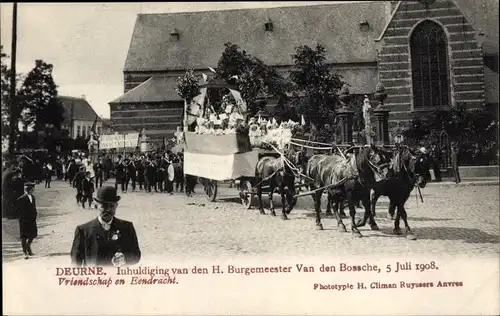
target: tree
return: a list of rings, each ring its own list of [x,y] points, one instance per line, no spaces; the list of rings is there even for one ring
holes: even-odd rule
[[[3,51],[3,46],[0,46],[1,66],[1,120],[2,138],[7,137],[10,131],[10,125],[9,121],[11,113],[10,104],[10,79],[11,73],[7,66],[4,62],[4,59],[8,57]]]
[[[486,106],[482,109],[470,111],[462,107],[456,107],[448,109],[439,109],[414,119],[410,123],[403,133],[408,143],[412,145],[429,146],[430,144],[443,145],[449,145],[440,143],[440,133],[444,130],[448,135],[450,141],[457,141],[460,145],[460,163],[466,165],[485,165],[498,162],[498,107],[494,106]]]
[[[40,130],[44,128],[49,124],[59,130],[64,119],[64,108],[58,97],[57,87],[52,77],[53,68],[53,64],[48,64],[41,60],[35,60],[35,66],[27,75],[23,83],[19,92],[19,99],[27,113],[23,118],[23,124],[28,125],[35,124],[35,130]]]
[[[237,86],[247,104],[250,115],[254,115],[262,104],[259,99],[275,98],[280,102],[285,102],[289,88],[289,84],[275,69],[267,65],[259,59],[248,54],[245,50],[241,50],[240,46],[230,43],[225,43],[225,48],[218,62],[216,71],[217,77],[222,79],[232,85]]]
[[[335,132],[335,108],[338,103],[337,94],[343,83],[338,75],[332,73],[329,67],[326,63],[326,48],[319,44],[313,49],[308,46],[301,46],[297,47],[295,54],[292,55],[294,62],[294,67],[290,72],[290,78],[293,84],[294,98],[294,104],[298,113],[304,116],[308,122],[314,125],[327,134],[331,134]],[[332,131],[323,131],[326,124]]]

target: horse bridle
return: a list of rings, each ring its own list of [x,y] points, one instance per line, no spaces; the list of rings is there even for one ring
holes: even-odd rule
[[[414,169],[411,171],[412,170],[408,170],[408,168],[404,162],[402,163],[405,171],[412,184],[417,187],[417,183],[418,177],[421,175],[416,172],[415,171],[415,167],[416,161],[419,159],[416,155],[415,157],[412,153],[409,163],[410,169]],[[412,175],[413,173],[413,177]]]

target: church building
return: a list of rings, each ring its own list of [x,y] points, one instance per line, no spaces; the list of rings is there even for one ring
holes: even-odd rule
[[[110,103],[113,131],[126,133],[145,129],[149,138],[161,142],[166,136],[171,138],[182,121],[183,103],[175,90],[178,78],[188,69],[193,69],[196,74],[209,73],[208,67],[215,68],[227,41],[231,42],[281,72],[287,73],[293,65],[292,55],[297,46],[322,44],[327,50],[327,62],[350,86],[350,93],[356,95],[372,95],[378,82],[385,86],[388,96],[384,103],[390,111],[389,122],[391,127],[429,110],[463,105],[469,109],[476,109],[486,104],[498,104],[498,0],[421,0],[417,1],[382,1],[334,2],[324,5],[157,14],[138,14],[124,68],[124,94]]]

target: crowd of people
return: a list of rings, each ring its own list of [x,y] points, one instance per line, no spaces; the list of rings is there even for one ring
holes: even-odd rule
[[[76,191],[76,202],[84,208],[87,201],[90,209],[92,202],[92,196],[96,189],[102,187],[103,183],[108,180],[112,173],[114,177],[114,186],[117,191],[119,190],[123,193],[141,191],[149,193],[166,193],[172,195],[174,191],[181,192],[185,191],[188,196],[193,195],[196,182],[196,178],[188,175],[185,176],[183,170],[183,157],[182,152],[175,154],[170,151],[165,151],[163,154],[154,152],[147,154],[141,154],[131,153],[127,155],[118,155],[114,162],[110,160],[109,156],[100,156],[93,163],[88,159],[84,158],[79,161],[75,159],[71,159],[66,168],[67,172],[65,178]]]

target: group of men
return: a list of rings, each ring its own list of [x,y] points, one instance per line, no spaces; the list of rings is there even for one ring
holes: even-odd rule
[[[183,170],[183,156],[182,152],[175,154],[169,151],[167,151],[162,154],[156,153],[138,155],[132,154],[128,156],[118,155],[118,158],[114,165],[115,187],[118,191],[119,186],[123,193],[127,192],[130,184],[133,193],[135,190],[143,190],[148,193],[155,192],[173,194],[174,189],[183,193],[185,188],[188,195],[193,192],[196,181],[193,177],[186,176],[186,182]]]

